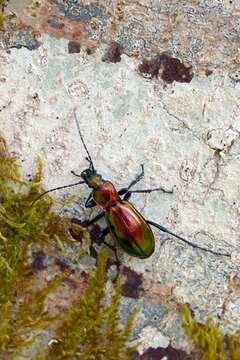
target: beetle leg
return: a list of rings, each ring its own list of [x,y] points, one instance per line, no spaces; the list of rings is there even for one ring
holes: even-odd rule
[[[159,188],[149,189],[138,190],[128,191],[126,192],[124,198],[122,199],[127,200],[129,200],[132,194],[135,193],[150,193],[156,191],[163,191],[161,192],[172,194],[173,192],[173,190],[165,190],[164,188],[160,187]]]
[[[87,208],[91,208],[97,205],[92,197],[92,194],[90,194],[87,199],[85,203],[85,207]]]
[[[81,175],[77,174],[72,170],[71,172],[74,176],[82,178],[81,177]]]
[[[105,214],[105,212],[101,212],[101,213],[97,215],[92,219],[85,221],[84,220],[84,224],[86,227],[92,224],[93,224],[103,217]]]
[[[134,180],[130,183],[128,187],[120,189],[118,192],[118,196],[119,194],[120,196],[124,195],[128,192],[130,188],[137,184],[144,176],[144,164],[141,164],[141,169],[142,169],[140,174],[138,174]]]
[[[121,196],[127,193],[128,192],[128,188],[123,188],[118,191],[118,195]]]
[[[135,179],[131,182],[127,188],[127,190],[128,190],[139,182],[144,176],[144,164],[141,164],[141,173],[137,175]]]
[[[193,248],[197,248],[203,251],[209,252],[215,255],[219,255],[224,256],[231,257],[231,254],[227,253],[216,252],[216,251],[200,246],[181,237],[182,236],[177,235],[164,227],[152,221],[148,220],[147,219],[147,223],[148,223],[153,226],[159,229],[159,230],[169,234],[177,238],[183,242],[184,242],[193,247]]]
[[[100,242],[101,242],[106,246],[110,248],[114,253],[116,261],[117,273],[118,274],[119,274],[120,268],[120,260],[119,260],[116,246],[110,244],[104,240],[107,235],[108,235],[110,231],[108,227],[104,229],[103,229],[99,237]]]

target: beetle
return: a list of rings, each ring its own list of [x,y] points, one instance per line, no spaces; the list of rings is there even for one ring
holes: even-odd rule
[[[131,190],[144,176],[144,167],[142,163],[141,168],[141,173],[137,175],[135,179],[128,186],[117,191],[112,182],[105,180],[102,176],[95,168],[91,156],[83,138],[79,123],[77,119],[76,110],[74,110],[74,116],[82,144],[87,154],[86,160],[89,162],[89,167],[82,171],[80,175],[72,171],[72,174],[82,179],[76,183],[51,189],[39,195],[34,202],[44,195],[49,192],[74,186],[82,184],[87,184],[92,190],[85,203],[85,208],[90,208],[97,206],[103,211],[92,219],[85,222],[86,227],[93,224],[105,216],[107,227],[103,229],[100,235],[102,242],[112,249],[115,253],[118,269],[119,263],[116,247],[109,244],[105,241],[105,237],[110,233],[114,243],[120,246],[128,255],[143,259],[150,257],[154,251],[155,247],[155,240],[151,225],[161,231],[169,234],[181,241],[195,248],[217,255],[230,257],[229,253],[218,252],[196,244],[174,233],[161,225],[150,220],[145,219],[129,200],[133,193],[150,193],[156,191],[161,191],[167,193],[173,193],[160,187],[152,189]]]

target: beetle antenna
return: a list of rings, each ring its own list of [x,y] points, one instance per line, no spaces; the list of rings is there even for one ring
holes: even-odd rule
[[[83,184],[86,182],[83,180],[81,181],[79,181],[79,182],[68,185],[66,185],[54,188],[46,191],[42,193],[34,199],[31,205],[32,207],[40,198],[48,193],[53,192],[53,191],[62,189],[75,186],[78,185]]]
[[[77,126],[81,141],[88,156],[87,159],[90,163],[90,166],[93,172],[95,172],[95,170],[91,156],[85,143],[82,135],[79,123],[77,119],[76,110],[75,108],[74,111],[73,109],[75,121]]]

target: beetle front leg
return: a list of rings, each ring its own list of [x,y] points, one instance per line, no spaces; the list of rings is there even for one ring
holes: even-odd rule
[[[130,183],[128,187],[120,189],[118,192],[118,195],[121,196],[127,193],[131,187],[132,187],[138,183],[144,176],[144,164],[141,164],[141,169],[142,169],[140,174],[138,174],[134,180]]]
[[[85,203],[85,207],[87,208],[91,208],[96,206],[97,205],[93,198],[92,199],[92,194],[90,194],[87,199]]]
[[[128,190],[135,185],[141,180],[143,179],[144,175],[144,164],[141,164],[141,173],[137,175],[135,179],[131,182],[127,188],[127,190]]]
[[[82,178],[81,177],[81,175],[74,173],[76,172],[72,170],[71,172],[74,176]]]
[[[120,196],[124,195],[129,192],[129,189],[138,183],[144,176],[144,164],[141,164],[141,169],[142,169],[141,173],[137,175],[135,179],[130,183],[128,187],[120,189],[118,192],[119,197]]]

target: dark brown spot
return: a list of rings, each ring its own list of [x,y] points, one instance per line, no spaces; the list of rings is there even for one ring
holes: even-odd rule
[[[75,53],[80,53],[80,43],[78,42],[73,41],[69,41],[68,46],[68,51],[70,54]]]
[[[86,52],[88,55],[92,55],[95,51],[96,50],[92,48],[88,48],[87,47]]]
[[[64,23],[60,21],[60,19],[56,16],[54,16],[50,18],[47,21],[47,22],[52,28],[57,29],[63,29],[65,25],[64,24]]]
[[[64,280],[64,282],[68,285],[73,289],[77,289],[78,285],[77,285],[76,281],[68,277],[67,276]]]
[[[73,239],[81,243],[82,243],[83,235],[82,233],[78,233],[76,232],[71,228],[69,228],[70,235],[71,235]]]
[[[207,69],[205,70],[205,74],[208,78],[208,76],[212,75],[213,71],[209,69]]]
[[[98,255],[98,254],[94,247],[91,245],[89,251],[90,249],[90,256],[96,259]]]
[[[140,66],[139,64],[138,70],[144,75],[149,75],[150,78],[158,77],[159,70],[160,66],[156,58],[152,60],[143,60],[142,64]]]
[[[150,348],[141,355],[137,352],[135,352],[133,356],[133,360],[160,360],[164,358],[164,357],[168,359],[169,360],[192,360],[197,359],[197,353],[187,354],[186,352],[172,348],[172,346],[168,346],[167,348],[162,348],[160,347],[155,349],[150,347]]]
[[[122,272],[123,275],[126,276],[126,280],[124,284],[122,286],[122,295],[128,297],[137,299],[138,298],[139,298],[142,287],[141,286],[143,281],[142,276],[142,275],[129,268],[124,266]]]
[[[42,251],[38,251],[33,253],[33,261],[31,265],[32,269],[33,272],[37,272],[46,269],[46,266],[44,264],[44,260],[46,256],[44,252]]]
[[[85,223],[80,220],[81,219],[76,218],[72,218],[71,221],[73,224],[78,224],[76,225],[85,226],[83,224]]]
[[[63,261],[58,258],[55,258],[54,262],[56,266],[57,265],[61,271],[65,271],[68,267],[69,269],[69,265],[68,265]]]
[[[102,243],[102,238],[101,240],[100,235],[102,232],[101,227],[97,224],[95,224],[91,226],[90,235],[91,240],[99,245]]]
[[[84,271],[81,272],[81,276],[85,282],[86,281],[87,281],[89,277],[87,273]]]
[[[81,243],[82,243],[83,233],[81,229],[80,230],[78,233],[75,229],[74,229],[70,227],[69,230],[70,234],[72,237],[72,238]],[[84,226],[83,222],[77,218],[72,218],[71,221],[72,224],[80,225],[82,227]]]
[[[192,68],[191,66],[188,67],[183,64],[179,59],[170,57],[169,55],[162,53],[164,54],[158,54],[155,59],[147,60],[143,60],[142,64],[138,67],[139,72],[148,77],[152,78],[160,76],[162,80],[169,84],[175,81],[184,83],[185,82],[187,83],[191,81],[193,77]]]
[[[114,63],[122,61],[121,60],[121,56],[123,52],[123,47],[119,44],[118,43],[113,41],[110,45],[105,55],[103,56],[102,61],[110,63]]]

